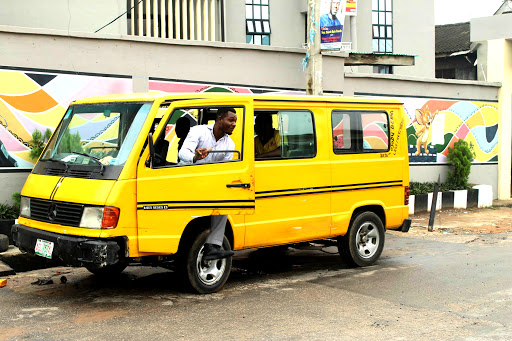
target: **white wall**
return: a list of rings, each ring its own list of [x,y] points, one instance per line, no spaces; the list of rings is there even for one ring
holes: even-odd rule
[[[0,15],[0,25],[5,25],[25,27],[55,29],[59,30],[88,32],[92,33],[103,26],[108,23],[127,10],[126,5],[126,0],[2,0]],[[126,15],[124,17],[102,30],[101,33],[122,34],[127,34],[127,26]]]

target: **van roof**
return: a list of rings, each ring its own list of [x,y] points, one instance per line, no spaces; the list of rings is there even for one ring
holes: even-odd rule
[[[387,99],[376,97],[345,97],[333,95],[316,96],[296,95],[266,94],[256,94],[250,93],[246,94],[234,93],[177,93],[155,92],[149,92],[145,93],[135,93],[107,95],[84,98],[73,102],[73,104],[80,104],[100,102],[135,101],[155,101],[176,100],[188,98],[204,99],[213,98],[252,98],[256,100],[283,101],[297,101],[320,102],[340,102],[375,103],[398,104],[402,104],[401,101],[394,99]]]

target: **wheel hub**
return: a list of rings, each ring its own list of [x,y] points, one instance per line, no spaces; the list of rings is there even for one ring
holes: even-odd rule
[[[196,265],[197,269],[198,277],[201,282],[207,285],[212,285],[218,282],[222,277],[225,271],[226,267],[226,259],[207,260],[203,260],[204,246],[203,246],[198,254],[196,261]]]
[[[359,255],[363,258],[370,258],[377,252],[380,242],[380,238],[377,227],[371,222],[366,222],[361,225],[356,235],[357,247],[357,251]]]

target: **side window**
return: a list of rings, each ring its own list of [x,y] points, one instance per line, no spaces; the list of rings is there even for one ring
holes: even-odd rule
[[[350,115],[345,113],[333,113],[332,117],[333,131],[333,142],[335,150],[350,150],[352,145],[351,132]]]
[[[256,160],[272,159],[303,158],[310,158],[316,156],[316,145],[313,115],[310,111],[286,111],[288,110],[279,111],[259,110],[255,112],[255,156]]]
[[[365,112],[343,111],[333,111],[332,116],[333,140],[333,149],[336,154],[349,153],[381,152],[389,150],[389,122],[388,115],[383,112]]]
[[[155,143],[155,153],[160,161],[156,163],[156,168],[168,166],[198,165],[208,163],[215,163],[241,159],[242,141],[242,130],[244,119],[244,109],[239,107],[230,108],[229,111],[234,110],[236,113],[236,125],[233,131],[226,132],[227,135],[218,141],[226,141],[219,144],[214,148],[211,136],[211,132],[207,130],[208,126],[213,127],[218,112],[228,108],[218,107],[197,107],[193,108],[183,108],[175,109],[170,115],[164,127]],[[184,160],[180,160],[179,153],[182,148],[187,148],[192,156],[196,148],[216,149],[205,158],[194,163]],[[194,136],[189,140],[191,145],[194,140],[194,146],[184,144],[190,133]],[[201,126],[206,129],[197,130],[196,126]],[[232,142],[234,142],[234,148],[228,148],[228,146],[232,146]],[[223,152],[228,149],[235,152]],[[229,130],[231,127],[225,127]]]
[[[363,113],[361,116],[362,121],[363,143],[363,149],[366,151],[387,151],[389,148],[389,131],[388,116],[384,113]]]

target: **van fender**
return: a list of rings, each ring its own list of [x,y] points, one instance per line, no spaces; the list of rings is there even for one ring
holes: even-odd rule
[[[179,242],[178,249],[178,254],[191,245],[191,244],[200,233],[210,228],[211,224],[211,216],[201,216],[193,219],[189,222],[183,231]],[[228,220],[226,225],[225,234],[233,248],[234,242],[234,236],[232,228],[233,224],[232,220],[230,215],[228,215]]]
[[[376,201],[369,201],[357,204],[352,207],[352,212],[348,229],[352,224],[353,220],[357,217],[357,215],[363,212],[368,211],[375,213],[381,220],[385,229],[386,229],[386,216],[383,202],[374,200]]]

